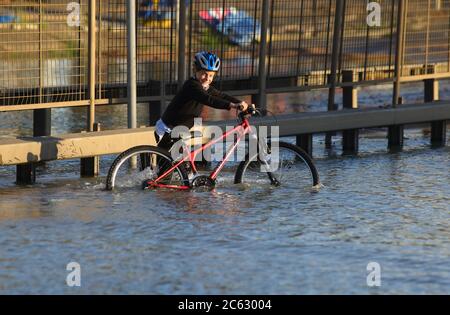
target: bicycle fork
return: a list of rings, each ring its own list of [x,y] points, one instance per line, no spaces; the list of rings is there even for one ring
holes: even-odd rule
[[[256,133],[257,132],[252,132],[249,134],[251,138],[259,140],[258,141],[258,153],[257,158],[260,162],[261,163],[263,168],[267,173],[272,185],[277,187],[281,185],[279,181],[271,171],[272,169],[271,163],[270,165],[269,161],[269,157],[271,153],[270,151],[269,153],[269,148],[267,142],[267,138],[263,137],[258,137]]]

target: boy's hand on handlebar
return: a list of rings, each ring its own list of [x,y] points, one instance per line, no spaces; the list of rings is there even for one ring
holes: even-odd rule
[[[240,103],[239,106],[239,110],[244,112],[247,111],[247,110],[249,106],[245,101],[244,101]]]
[[[236,109],[238,109],[240,111],[246,111],[248,109],[249,105],[244,101],[240,103],[231,103],[230,107]]]

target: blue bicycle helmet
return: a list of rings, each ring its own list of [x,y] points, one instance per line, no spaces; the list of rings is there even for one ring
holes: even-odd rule
[[[198,70],[215,71],[215,72],[219,71],[220,66],[221,62],[219,58],[214,54],[209,52],[202,51],[202,52],[197,53],[194,58],[194,64]]]

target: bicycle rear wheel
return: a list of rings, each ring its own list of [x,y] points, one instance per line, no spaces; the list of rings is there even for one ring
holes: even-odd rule
[[[304,190],[310,189],[319,185],[319,175],[315,165],[311,157],[303,150],[299,147],[285,142],[278,142],[278,153],[271,149],[272,144],[268,144],[268,154],[266,162],[272,166],[268,169],[265,164],[256,153],[253,156],[247,155],[246,160],[240,163],[235,175],[235,184],[266,185],[280,186],[294,191],[299,189]]]
[[[174,165],[169,152],[160,148],[152,146],[137,146],[121,153],[115,160],[110,167],[106,181],[106,189],[109,190],[120,188],[142,188],[142,182],[150,180],[155,180]],[[159,183],[175,186],[185,186],[190,184],[186,172],[182,167],[177,167]]]

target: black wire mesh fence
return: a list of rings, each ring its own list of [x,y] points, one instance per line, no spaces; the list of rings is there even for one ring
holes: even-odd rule
[[[177,8],[176,1],[157,1],[139,0],[136,5],[137,48],[137,81],[140,86],[146,86],[141,94],[156,95],[160,93],[160,82],[172,82],[176,80],[177,32]],[[101,0],[100,16],[103,20],[101,30],[99,34],[102,44],[100,49],[101,53],[100,70],[103,85],[100,92],[101,98],[114,97],[125,97],[123,87],[127,81],[127,13],[126,0],[115,0],[111,1]],[[119,90],[119,94],[112,91],[115,87]]]
[[[188,62],[189,66],[188,73],[191,73],[190,62],[196,52],[204,50],[214,52],[220,56],[222,60],[222,67],[219,74],[220,79],[226,80],[253,77],[257,74],[257,60],[258,56],[261,27],[260,23],[261,11],[261,1],[240,1],[222,0],[210,1],[200,0],[198,1],[192,1],[189,7],[189,25]]]
[[[314,85],[318,85],[325,84],[326,78],[326,69],[330,67],[335,6],[335,1],[330,0],[308,1],[303,0],[299,1],[279,0],[271,1],[269,29],[270,27],[269,38],[268,77],[301,76],[303,84]]]
[[[369,15],[372,11],[368,9],[366,1],[354,0],[345,0],[345,12],[352,12],[345,15],[342,32],[342,45],[340,55],[340,64],[339,69],[344,70],[353,70],[359,81],[375,80],[379,79],[392,78],[394,74],[395,56],[397,25],[397,0],[380,0],[376,2],[380,11],[379,21],[376,16],[372,19]]]
[[[406,10],[406,29],[405,42],[404,61],[405,65],[415,65],[415,67],[410,67],[403,69],[403,75],[408,76],[424,74],[442,73],[450,71],[449,61],[450,45],[449,37],[450,23],[450,1],[446,0],[437,1],[433,0],[408,0]]]
[[[399,0],[344,0],[344,13],[340,34],[334,34],[336,0],[270,0],[267,39],[267,77],[268,87],[289,85],[292,90],[327,86],[330,72],[334,36],[339,36],[340,48],[338,55],[338,85],[342,80],[342,72],[351,70],[358,81],[376,81],[393,79],[395,66],[398,8]],[[255,89],[260,63],[260,45],[262,33],[263,0],[136,0],[137,6],[137,76],[139,97],[155,97],[176,92],[178,60],[185,57],[187,75],[192,74],[191,61],[195,52],[203,50],[213,51],[222,58],[222,66],[216,83],[223,89]],[[88,0],[70,1],[52,0],[11,0],[0,2],[0,105],[16,105],[74,101],[87,102],[88,44]],[[404,39],[403,76],[450,72],[450,0],[405,0],[406,29]],[[127,69],[127,41],[126,0],[97,0],[96,58],[96,98],[113,100],[126,97]],[[372,11],[371,3],[379,4],[379,24],[369,25],[368,18]],[[187,5],[187,25],[179,26],[180,1]],[[186,27],[186,38],[178,38],[179,27]],[[179,51],[179,41],[185,41],[186,51]]]
[[[74,3],[58,0],[43,0],[39,1],[4,1],[0,5],[0,105],[14,105],[74,101],[85,100],[87,44],[87,36],[83,26],[87,17],[87,1],[79,1]]]

